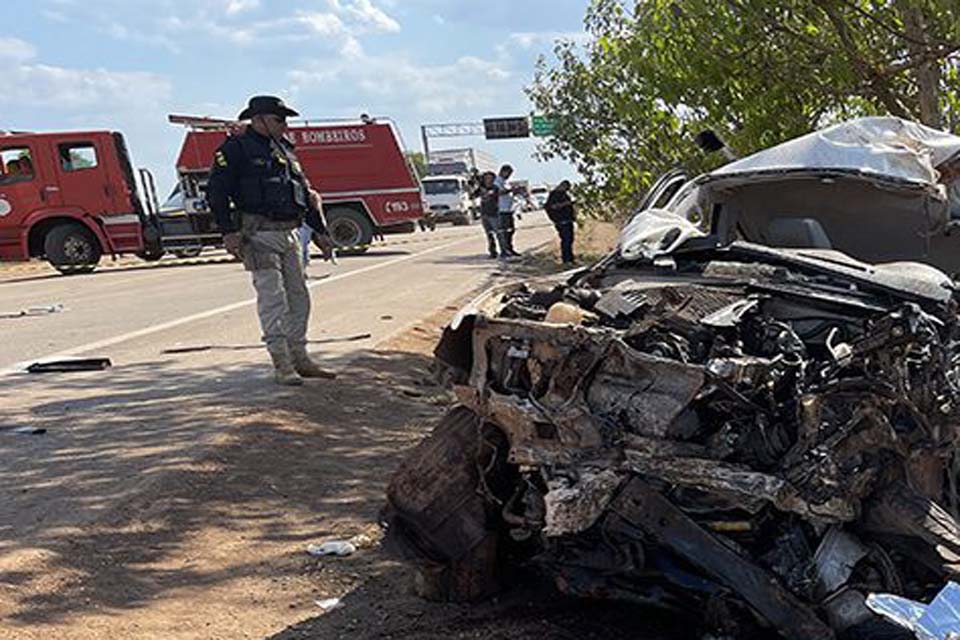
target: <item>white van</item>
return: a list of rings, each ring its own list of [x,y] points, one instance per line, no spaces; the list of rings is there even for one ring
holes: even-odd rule
[[[467,180],[464,176],[456,175],[438,175],[426,177],[421,180],[423,188],[425,205],[425,215],[433,222],[451,222],[455,225],[467,225],[477,218],[478,210],[478,203],[469,191],[469,185]]]

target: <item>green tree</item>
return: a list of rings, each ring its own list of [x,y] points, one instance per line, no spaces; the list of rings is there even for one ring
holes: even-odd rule
[[[417,173],[421,178],[428,175],[428,167],[423,153],[421,152],[408,151],[406,154],[407,159],[414,167]]]
[[[555,48],[557,62],[549,66],[542,58],[528,92],[538,112],[555,120],[555,133],[540,149],[545,158],[559,156],[575,162],[597,197],[627,209],[658,174],[681,164],[693,171],[709,169],[723,159],[705,156],[692,142],[696,132],[711,127],[739,153],[750,153],[838,120],[865,115],[888,114],[953,128],[960,122],[960,1],[944,0],[638,0],[632,4],[619,0],[593,0],[584,21],[592,41],[583,47],[562,41]]]

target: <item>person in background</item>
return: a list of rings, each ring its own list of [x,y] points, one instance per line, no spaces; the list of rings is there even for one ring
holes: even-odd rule
[[[21,175],[21,170],[20,161],[15,159],[10,161],[6,165],[6,175],[12,178]]]
[[[573,249],[576,217],[573,202],[569,192],[572,184],[567,180],[563,180],[549,193],[544,209],[557,230],[560,240],[562,261],[564,265],[572,265],[575,261]]]
[[[480,198],[480,209],[482,225],[487,237],[489,258],[496,259],[498,255],[499,225],[499,191],[495,184],[496,175],[491,172],[485,172],[480,178],[480,183],[473,196]]]
[[[498,192],[498,213],[499,217],[498,234],[500,246],[500,256],[504,258],[515,257],[521,255],[514,250],[513,243],[513,238],[515,231],[514,215],[513,211],[515,190],[509,185],[509,179],[513,173],[513,167],[506,163],[501,168],[494,182]]]
[[[21,175],[27,178],[32,178],[34,174],[34,170],[31,158],[27,155],[23,155],[19,160],[20,175]]]
[[[299,232],[302,251],[302,258],[304,267],[309,266],[310,262],[310,248],[312,243],[313,233],[313,229],[305,221],[304,224],[300,227]]]

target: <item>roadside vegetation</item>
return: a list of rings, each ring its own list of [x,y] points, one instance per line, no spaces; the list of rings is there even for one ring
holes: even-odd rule
[[[753,152],[842,119],[867,115],[894,115],[955,131],[960,122],[960,5],[954,0],[788,0],[772,3],[767,0],[593,0],[585,16],[587,44],[561,40],[555,48],[556,62],[541,60],[529,93],[537,113],[545,114],[555,122],[554,134],[540,149],[544,159],[558,157],[572,161],[586,178],[579,195],[585,211],[599,218],[621,219],[658,175],[677,166],[700,172],[724,162],[719,154],[707,155],[694,144],[695,134],[710,128],[740,154]]]

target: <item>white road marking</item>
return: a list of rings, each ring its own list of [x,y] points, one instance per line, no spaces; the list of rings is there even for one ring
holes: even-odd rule
[[[0,377],[23,373],[31,363],[69,358],[170,329],[232,311],[255,304],[256,297],[226,305],[141,329],[83,345],[68,350],[18,363],[5,369],[0,369]],[[476,236],[471,236],[390,260],[332,276],[315,282],[307,283],[310,289],[399,264],[408,261],[461,244],[476,240]]]

